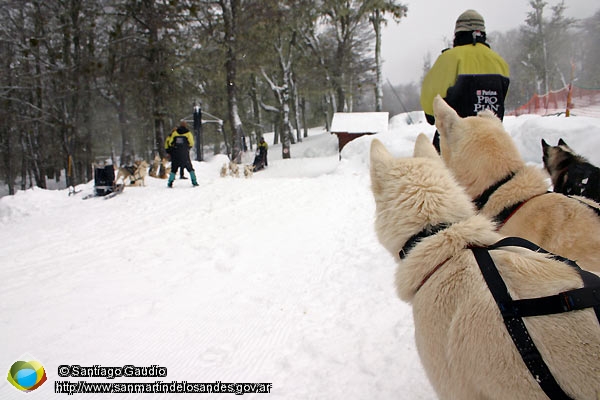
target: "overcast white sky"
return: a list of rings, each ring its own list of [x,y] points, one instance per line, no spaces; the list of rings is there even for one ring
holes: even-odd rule
[[[433,63],[443,48],[447,47],[447,41],[452,41],[455,22],[458,16],[467,9],[474,9],[484,16],[487,32],[499,31],[504,32],[525,24],[527,12],[532,10],[529,4],[529,0],[496,0],[492,1],[452,0],[401,0],[408,8],[408,16],[398,24],[391,20],[384,29],[382,39],[382,50],[384,83],[388,78],[392,84],[404,84],[412,82],[419,83],[421,77],[424,60],[429,51]],[[565,0],[566,10],[566,16],[576,18],[585,18],[591,16],[600,8],[600,4],[595,0]],[[552,13],[551,6],[558,4],[560,0],[547,0],[548,5],[545,9],[545,16],[550,17]]]

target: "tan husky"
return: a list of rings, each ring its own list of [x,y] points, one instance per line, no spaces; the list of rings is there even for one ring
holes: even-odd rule
[[[485,111],[474,117],[461,118],[439,95],[434,101],[434,111],[437,128],[440,134],[441,155],[445,163],[484,215],[496,220],[500,226],[500,233],[509,236],[519,236],[529,240],[549,251],[576,261],[581,267],[596,272],[600,272],[600,217],[596,212],[599,205],[587,200],[585,204],[579,200],[556,193],[548,193],[548,177],[541,168],[526,165],[510,135],[505,131],[501,122],[491,111]]]
[[[376,207],[375,229],[381,243],[398,261],[396,281],[399,297],[413,306],[417,350],[428,376],[440,399],[498,399],[525,400],[548,399],[527,368],[508,332],[499,310],[468,245],[489,246],[502,238],[488,217],[476,213],[471,199],[457,183],[445,166],[425,136],[421,135],[417,141],[415,155],[429,158],[394,159],[378,140],[373,141],[371,147],[371,178]],[[573,312],[524,318],[527,329],[557,383],[566,394],[576,399],[596,399],[600,389],[600,326],[592,307]],[[513,299],[519,299],[552,295],[562,291],[582,287],[582,281],[575,269],[539,253],[515,247],[489,251]],[[428,230],[434,234],[424,237],[410,248],[406,245],[414,235]],[[403,248],[404,260],[398,256]]]
[[[171,169],[168,165],[168,160],[164,158],[161,159],[158,154],[156,154],[153,161],[152,165],[151,165],[148,173],[151,177],[163,179],[167,178],[169,174]]]
[[[145,186],[145,178],[148,174],[148,170],[149,164],[144,160],[139,161],[135,161],[133,166],[129,167],[122,167],[118,169],[117,177],[114,182],[120,180],[127,186]]]

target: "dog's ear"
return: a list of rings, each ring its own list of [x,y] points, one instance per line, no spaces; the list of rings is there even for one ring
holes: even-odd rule
[[[550,147],[550,145],[543,139],[541,139],[541,142],[543,150],[546,151],[546,149]]]
[[[377,138],[372,140],[370,150],[370,172],[373,192],[377,193],[381,190],[383,182],[387,179],[385,175],[388,170],[390,165],[393,161],[393,157],[381,142]]]
[[[413,157],[428,158],[434,159],[441,160],[435,148],[428,137],[424,133],[420,133],[416,140],[414,149],[413,153]]]
[[[496,114],[492,111],[488,109],[486,109],[479,112],[478,112],[477,116],[483,118],[491,119],[500,121]]]
[[[389,164],[394,158],[389,152],[380,140],[376,139],[373,139],[370,150],[370,154],[371,168]]]
[[[542,148],[542,160],[545,167],[548,168],[548,163],[552,146],[551,146],[543,139],[541,140]]]
[[[440,134],[448,134],[451,130],[453,126],[460,118],[454,109],[445,102],[439,94],[434,99],[433,103],[433,107],[435,120],[435,124]]]
[[[560,139],[559,137],[558,146],[562,146],[560,145],[564,146],[569,147],[565,141],[561,138]]]

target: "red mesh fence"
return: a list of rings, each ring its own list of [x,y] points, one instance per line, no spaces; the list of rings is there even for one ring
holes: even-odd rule
[[[571,92],[569,97],[569,86],[557,91],[552,91],[544,95],[535,95],[525,104],[513,111],[508,113],[508,115],[521,115],[526,114],[551,115],[565,113],[569,110],[570,115],[584,116],[600,118],[600,89],[586,89],[575,86],[572,86]]]

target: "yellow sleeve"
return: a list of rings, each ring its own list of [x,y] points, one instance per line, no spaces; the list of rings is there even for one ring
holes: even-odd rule
[[[192,131],[189,131],[185,133],[186,138],[187,137],[190,148],[193,148],[194,146],[194,138],[191,132]]]
[[[170,145],[171,147],[173,135],[171,133],[165,140],[165,145],[164,143],[165,150],[169,149]]]
[[[448,89],[455,84],[458,74],[458,60],[450,54],[445,52],[441,54],[424,78],[421,90],[421,105],[425,113],[429,115],[433,115],[433,100],[438,93],[442,98],[446,97]]]

